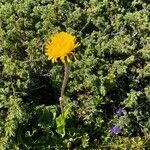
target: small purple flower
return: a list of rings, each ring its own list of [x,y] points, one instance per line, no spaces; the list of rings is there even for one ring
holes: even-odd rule
[[[120,116],[121,116],[121,115],[123,111],[124,110],[120,107],[117,111],[116,113]]]
[[[116,125],[114,126],[113,127],[111,131],[114,132],[112,133],[118,134],[118,133],[120,130],[120,126]]]

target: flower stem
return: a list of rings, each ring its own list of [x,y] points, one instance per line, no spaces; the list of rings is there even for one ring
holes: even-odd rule
[[[68,64],[66,62],[64,65],[65,69],[64,67],[64,77],[61,89],[61,95],[59,99],[60,103],[61,114],[63,112],[64,104],[64,95],[66,86],[68,81],[69,75],[69,69],[70,69]]]

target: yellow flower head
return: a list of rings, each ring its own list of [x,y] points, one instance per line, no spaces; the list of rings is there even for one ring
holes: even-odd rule
[[[70,34],[65,32],[61,32],[59,33],[58,33],[51,37],[49,41],[45,44],[45,55],[47,55],[49,60],[53,61],[52,62],[52,63],[56,62],[59,57],[60,59],[64,64],[67,60],[68,64],[70,61],[69,55],[73,53],[76,47],[77,47],[81,44],[77,43],[76,42],[76,38]]]

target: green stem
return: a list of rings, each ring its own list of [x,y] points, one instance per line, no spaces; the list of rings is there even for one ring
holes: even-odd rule
[[[64,67],[64,77],[61,89],[61,95],[59,99],[60,103],[61,113],[63,112],[64,104],[64,95],[66,86],[68,81],[69,75],[69,66],[66,62],[64,65],[65,69]]]

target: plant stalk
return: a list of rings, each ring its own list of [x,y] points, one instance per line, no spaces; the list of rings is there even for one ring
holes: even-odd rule
[[[62,85],[61,90],[61,94],[59,99],[60,103],[61,114],[63,112],[64,108],[64,98],[65,88],[66,88],[69,76],[69,72],[70,68],[69,69],[69,64],[65,63],[64,66],[65,67],[64,70],[64,76]]]

